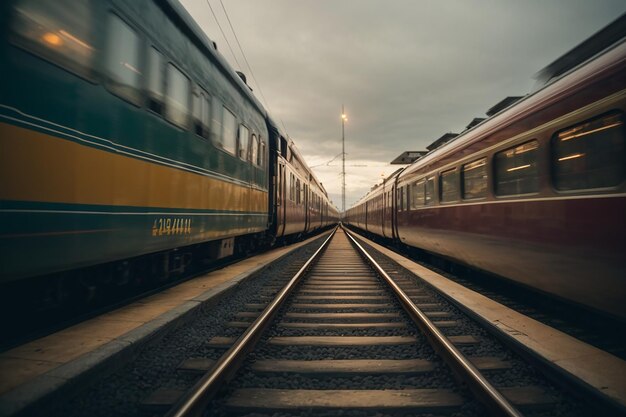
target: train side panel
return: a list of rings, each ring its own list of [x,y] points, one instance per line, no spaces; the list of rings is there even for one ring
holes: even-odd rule
[[[626,261],[623,255],[626,251],[626,189],[624,169],[626,165],[626,118],[626,43],[622,43],[481,126],[405,171],[398,182],[400,204],[396,210],[399,237],[403,243],[445,256],[537,289],[622,318],[626,318]],[[431,177],[433,181],[428,202],[425,196],[430,187],[424,185]]]
[[[240,236],[266,231],[268,224],[268,195],[267,154],[260,155],[252,161],[250,141],[268,137],[262,109],[251,101],[240,81],[185,33],[186,28],[155,3],[147,0],[134,2],[3,2],[3,27],[0,63],[3,81],[0,87],[0,228],[0,246],[3,256],[2,281],[96,264],[206,241]],[[181,91],[160,87],[162,95],[152,105],[144,91],[151,76],[158,73]],[[242,150],[229,148],[223,143],[216,116],[224,123],[227,112],[232,116],[227,121]],[[128,52],[126,67],[114,67],[113,54]],[[112,45],[121,35],[131,48],[115,52]],[[73,48],[82,59],[77,62],[68,59],[63,48]],[[162,60],[152,68],[147,56],[154,50]],[[61,11],[71,5],[76,15],[72,17]],[[175,101],[179,95],[190,100],[186,104]],[[198,108],[200,97],[207,99]]]

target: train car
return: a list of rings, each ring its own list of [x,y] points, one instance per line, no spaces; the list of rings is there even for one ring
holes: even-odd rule
[[[270,173],[272,186],[271,195],[274,202],[272,230],[273,237],[280,238],[290,235],[294,237],[326,227],[338,221],[338,213],[330,201],[325,189],[307,165],[291,139],[279,129],[270,118],[267,126],[269,126],[272,167]]]
[[[556,296],[626,320],[626,186],[625,182],[626,42],[623,37],[626,20],[623,16],[614,23],[551,65],[541,73],[549,80],[543,87],[418,160],[401,172],[394,187],[395,200],[394,209],[398,241],[457,261]],[[565,66],[576,56],[583,56],[582,62],[573,68]]]
[[[336,207],[332,202],[333,201],[327,200],[322,206],[322,223],[323,227],[327,227],[335,225],[341,220],[341,215],[339,211]]]
[[[323,185],[311,171],[309,178],[309,196],[307,200],[308,206],[307,211],[308,215],[306,232],[311,232],[329,225],[330,221],[328,213],[324,206],[328,205],[332,207],[332,203],[329,201],[327,193]]]
[[[366,212],[367,207],[364,203],[364,197],[351,207],[344,212],[341,219],[344,224],[353,226],[360,229],[365,230],[365,226]]]
[[[373,234],[389,238],[394,238],[393,220],[395,211],[393,210],[394,192],[393,187],[402,168],[397,170],[383,180],[381,184],[374,186],[366,196],[353,207],[347,210],[344,221]]]
[[[11,0],[0,3],[0,72],[3,76],[0,91],[0,284],[9,298],[14,284],[27,289],[32,280],[46,280],[51,289],[44,297],[62,297],[66,271],[86,271],[75,280],[89,293],[98,281],[124,286],[129,278],[156,274],[166,278],[183,272],[194,259],[213,260],[272,241],[278,236],[303,233],[328,225],[328,208],[316,211],[314,224],[307,210],[314,194],[318,205],[329,204],[327,195],[311,180],[312,176],[292,142],[282,149],[270,118],[242,78],[237,75],[177,0],[60,0],[49,3],[35,0]],[[295,175],[302,182],[299,189],[272,184],[277,168],[286,176]],[[102,265],[113,266],[107,269],[87,270]]]
[[[3,75],[0,98],[0,140],[2,144],[0,171],[2,281],[86,266],[213,240],[222,248],[232,248],[235,237],[264,233],[268,226],[267,128],[264,109],[220,56],[213,45],[176,1],[64,1],[46,2],[19,0],[2,3],[2,28],[4,32],[0,63]],[[164,264],[177,268],[171,260],[164,256]]]

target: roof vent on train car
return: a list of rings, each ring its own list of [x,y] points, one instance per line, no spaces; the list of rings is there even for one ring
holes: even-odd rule
[[[466,126],[465,130],[468,130],[479,124],[483,121],[485,120],[485,118],[477,117],[478,118],[473,118],[471,122]]]
[[[247,79],[246,75],[242,72],[240,71],[236,71],[237,74],[242,80],[250,90],[250,91],[254,91],[253,90],[247,83]]]
[[[435,149],[452,140],[460,134],[456,133],[452,133],[450,132],[445,134],[426,147],[428,151],[432,151]]]
[[[411,164],[416,160],[426,155],[428,151],[405,151],[389,163],[392,165],[403,164]]]
[[[499,112],[504,109],[507,108],[523,98],[523,96],[508,96],[499,102],[494,105],[486,111],[487,116],[491,117]]]
[[[537,91],[553,79],[557,78],[601,52],[626,37],[626,12],[615,20],[560,57],[534,75],[536,82],[532,92]]]

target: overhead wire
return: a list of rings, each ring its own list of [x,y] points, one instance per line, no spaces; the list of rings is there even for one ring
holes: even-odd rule
[[[311,166],[310,168],[315,168],[320,166],[324,166],[324,165],[328,166],[335,160],[340,156],[343,154],[341,153],[339,153],[339,154],[335,156],[327,162],[316,165]]]
[[[221,26],[213,9],[209,1],[210,0],[206,0],[207,5],[208,5],[215,20],[218,26],[233,57],[238,67],[241,68],[241,66],[237,59],[233,49],[230,44],[226,36],[224,31]]]
[[[316,168],[322,166],[335,166],[333,165],[329,165],[333,162],[339,157],[343,154],[339,153],[331,159],[326,162],[319,164],[311,166],[309,167],[312,168]],[[385,167],[390,165],[388,164],[350,164],[346,166],[355,167]]]
[[[228,13],[224,5],[222,0],[219,1],[221,5],[224,13],[226,17],[231,30],[233,34],[242,56],[249,71],[251,76],[255,83],[259,91],[261,97],[271,114],[272,112],[268,101],[264,95],[261,87],[255,76],[253,71],[239,40]],[[287,133],[287,129],[284,122],[283,122],[282,118],[279,118],[280,122]]]

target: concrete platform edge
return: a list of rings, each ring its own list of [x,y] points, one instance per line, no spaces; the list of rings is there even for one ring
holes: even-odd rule
[[[294,251],[330,233],[326,231],[301,242],[269,263],[258,265],[228,281],[214,287],[133,330],[70,362],[53,369],[26,383],[0,396],[0,416],[26,416],[37,415],[36,410],[54,402],[64,396],[75,396],[96,380],[119,369],[131,361],[145,348],[150,344],[158,341],[178,327],[189,322],[198,314],[209,308],[231,293],[238,286],[268,267],[289,255]]]

